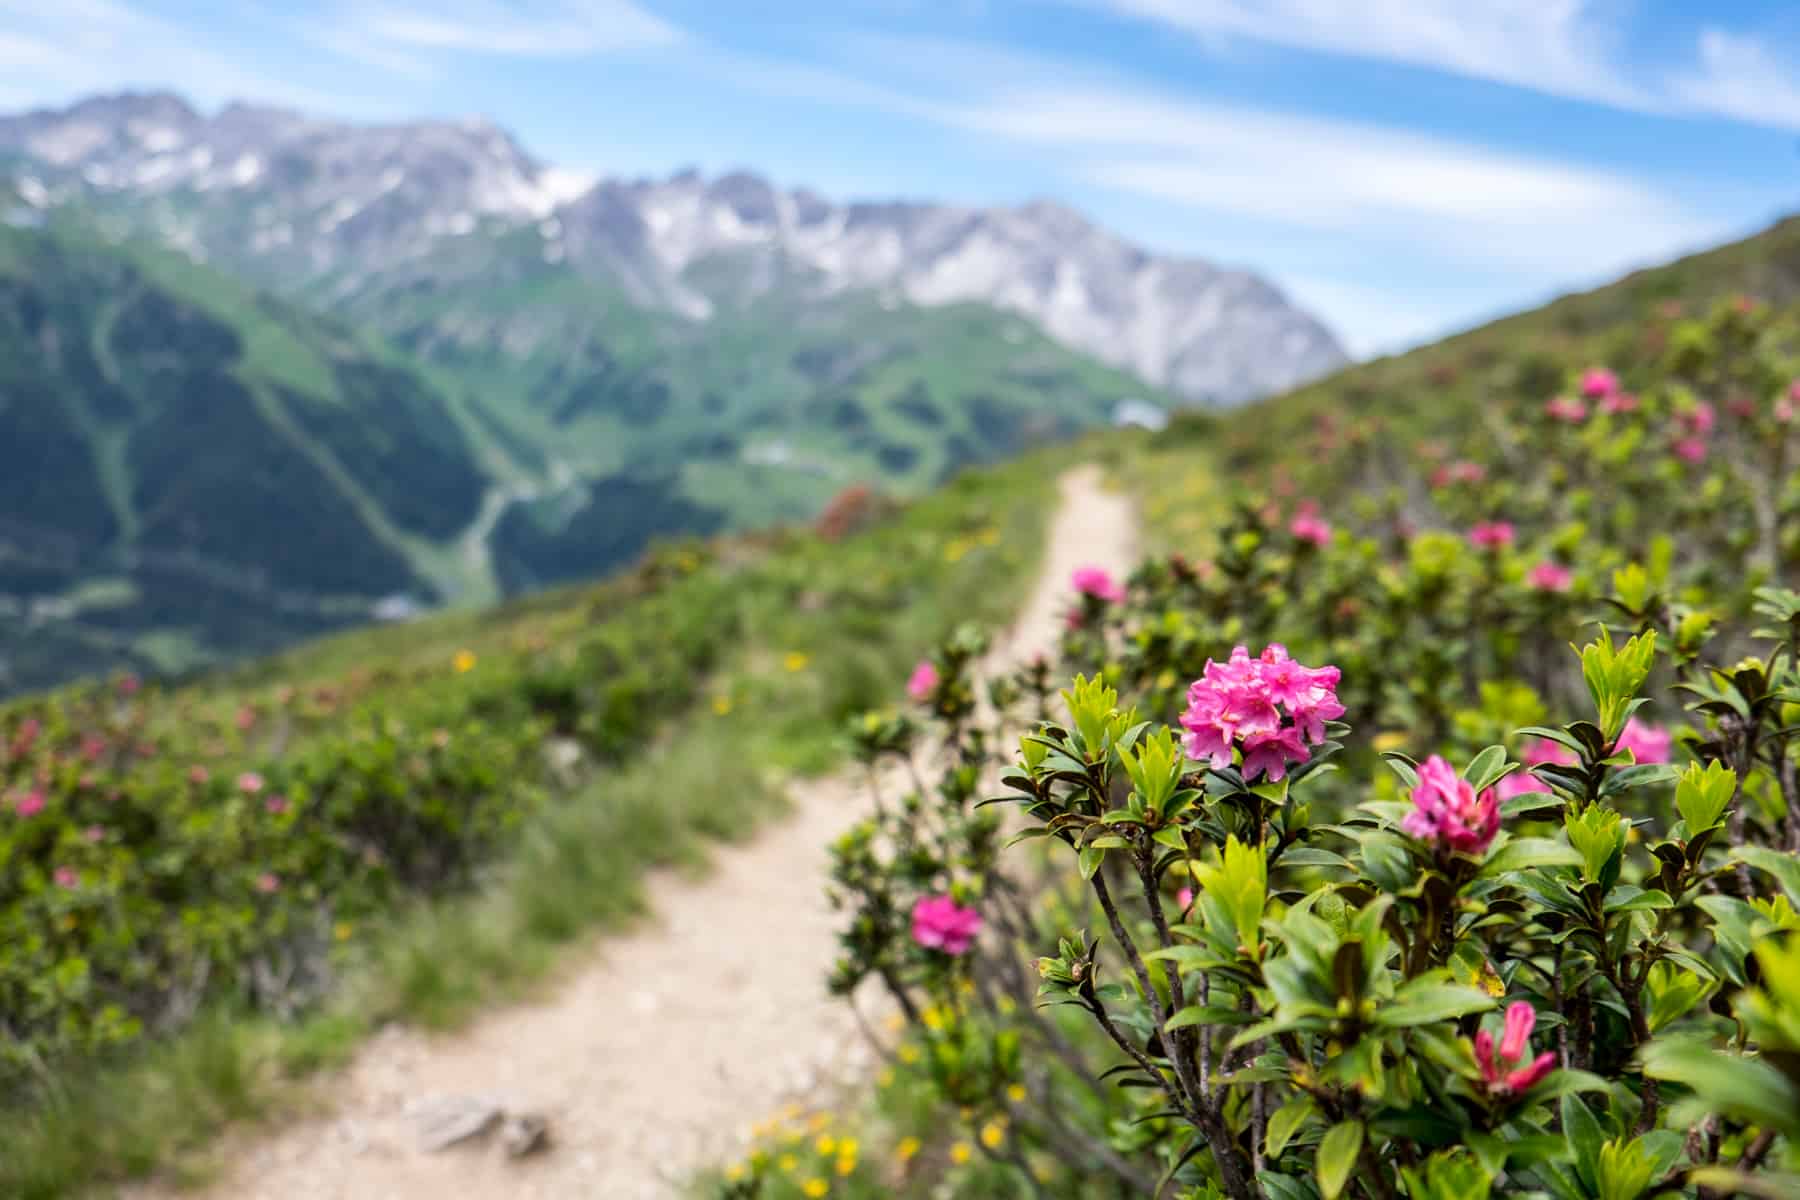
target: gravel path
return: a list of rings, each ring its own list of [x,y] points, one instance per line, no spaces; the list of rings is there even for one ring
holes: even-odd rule
[[[718,849],[703,881],[660,875],[648,887],[649,919],[622,937],[602,940],[544,1001],[498,1010],[455,1032],[435,1035],[394,1028],[370,1040],[347,1070],[320,1085],[329,1113],[267,1133],[228,1137],[222,1149],[230,1164],[200,1195],[218,1200],[468,1200],[594,1197],[615,1200],[673,1196],[688,1173],[735,1150],[749,1126],[791,1101],[864,1074],[869,1056],[846,1004],[826,996],[821,982],[834,956],[834,918],[822,895],[827,843],[857,816],[865,797],[860,781],[845,776],[796,786],[793,812],[742,846]],[[1090,562],[1121,573],[1130,565],[1134,520],[1126,499],[1103,490],[1099,470],[1085,466],[1064,475],[1043,571],[1015,628],[994,649],[995,665],[1007,665],[1054,643],[1071,571]],[[490,1135],[432,1154],[420,1149],[420,1128],[432,1111],[472,1101],[547,1118],[550,1145],[514,1161]],[[194,1195],[154,1187],[131,1192],[141,1200]]]

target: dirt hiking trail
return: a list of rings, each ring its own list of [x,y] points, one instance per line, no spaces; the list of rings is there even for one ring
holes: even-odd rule
[[[826,995],[823,982],[835,954],[835,918],[823,896],[828,843],[861,813],[867,797],[860,773],[794,785],[792,811],[743,845],[715,849],[710,872],[700,881],[664,872],[647,883],[648,917],[622,936],[601,939],[540,1000],[494,1011],[459,1030],[438,1035],[394,1027],[370,1039],[348,1068],[318,1084],[326,1115],[225,1138],[219,1150],[227,1165],[207,1187],[178,1193],[160,1185],[128,1191],[137,1200],[523,1200],[534,1198],[618,1200],[676,1196],[690,1173],[737,1151],[749,1127],[783,1106],[866,1074],[871,1056],[847,1004]],[[988,667],[1007,667],[1055,644],[1074,568],[1094,563],[1122,575],[1132,563],[1135,523],[1128,501],[1104,489],[1099,469],[1084,466],[1064,474],[1040,576],[1015,627],[996,642]],[[459,1104],[541,1114],[548,1121],[548,1148],[515,1160],[503,1151],[504,1129],[433,1153],[421,1147],[421,1127]]]

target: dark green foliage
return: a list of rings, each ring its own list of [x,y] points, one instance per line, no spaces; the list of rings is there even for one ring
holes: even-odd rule
[[[601,479],[588,484],[589,501],[554,525],[560,514],[516,505],[499,521],[494,540],[495,569],[509,594],[529,590],[552,583],[600,575],[636,558],[655,538],[686,533],[709,534],[725,526],[726,515],[691,502],[682,495],[671,474],[627,473]]]

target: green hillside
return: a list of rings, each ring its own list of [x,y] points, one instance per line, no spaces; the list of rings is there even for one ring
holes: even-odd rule
[[[442,393],[405,363],[371,348],[348,330],[151,248],[116,248],[80,233],[0,228],[0,565],[0,590],[17,615],[0,635],[1,687],[13,691],[84,672],[124,667],[162,672],[182,670],[217,655],[271,648],[299,634],[365,619],[381,597],[402,594],[426,605],[483,593],[485,581],[448,549],[477,515],[488,478]]]
[[[118,217],[75,209],[0,225],[0,600],[21,618],[0,635],[0,695],[116,668],[166,675],[273,648],[302,635],[370,620],[377,611],[479,604],[551,584],[600,576],[631,561],[656,537],[720,532],[809,519],[837,492],[865,482],[896,496],[925,492],[963,467],[1106,423],[1122,398],[1170,399],[1050,341],[1026,322],[979,306],[921,310],[854,295],[823,304],[775,294],[695,323],[630,306],[606,284],[509,249],[503,236],[450,239],[444,257],[346,289],[338,279],[283,300],[156,245],[101,235]]]

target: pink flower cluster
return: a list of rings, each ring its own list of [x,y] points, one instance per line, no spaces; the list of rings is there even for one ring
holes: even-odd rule
[[[1471,528],[1468,535],[1471,543],[1479,549],[1498,550],[1511,546],[1515,539],[1515,530],[1511,522],[1501,521],[1479,522]]]
[[[1583,401],[1575,397],[1557,396],[1546,402],[1544,410],[1550,419],[1572,424],[1579,424],[1585,421],[1588,415],[1587,407]]]
[[[939,684],[939,674],[934,664],[928,660],[922,660],[915,667],[907,683],[907,692],[910,698],[919,703],[928,699]]]
[[[1329,542],[1332,532],[1331,525],[1312,513],[1301,513],[1293,518],[1289,525],[1289,533],[1298,541],[1316,546],[1323,546]]]
[[[1552,560],[1544,560],[1533,566],[1527,573],[1527,584],[1535,590],[1549,592],[1565,592],[1572,586],[1573,574],[1569,568]]]
[[[1096,566],[1085,566],[1074,571],[1071,581],[1074,590],[1083,596],[1092,597],[1107,603],[1122,603],[1126,598],[1125,591],[1104,568]]]
[[[33,790],[19,797],[13,802],[13,808],[16,815],[22,818],[30,818],[43,811],[46,803],[44,795],[39,791]]]
[[[1710,403],[1701,401],[1690,410],[1677,414],[1675,435],[1670,447],[1677,457],[1688,464],[1698,464],[1707,457],[1709,447],[1708,439],[1716,425],[1716,411]]]
[[[1503,1035],[1497,1048],[1492,1033],[1485,1029],[1478,1031],[1474,1040],[1475,1058],[1490,1094],[1510,1098],[1528,1090],[1547,1075],[1554,1065],[1556,1056],[1547,1050],[1528,1063],[1521,1064],[1530,1049],[1529,1040],[1537,1019],[1535,1009],[1528,1002],[1518,1001],[1508,1006],[1505,1014]]]
[[[1236,647],[1225,665],[1209,660],[1200,679],[1189,685],[1187,708],[1179,718],[1186,732],[1183,749],[1191,760],[1209,762],[1216,769],[1231,764],[1234,748],[1243,750],[1242,769],[1247,781],[1262,776],[1276,783],[1285,777],[1290,764],[1305,762],[1310,756],[1309,744],[1316,745],[1325,739],[1325,724],[1345,713],[1334,692],[1341,676],[1337,667],[1309,668],[1290,658],[1284,646],[1272,642],[1253,660],[1243,646]]]
[[[1443,758],[1433,755],[1417,769],[1418,783],[1411,793],[1413,808],[1402,821],[1402,828],[1411,836],[1456,852],[1477,855],[1484,854],[1500,829],[1499,798],[1492,787],[1476,796],[1472,786]]]
[[[1589,367],[1582,375],[1580,389],[1582,396],[1591,399],[1601,399],[1618,393],[1620,389],[1619,379],[1612,370],[1602,367]]]
[[[911,914],[911,935],[915,943],[925,948],[940,950],[948,955],[959,956],[967,951],[984,924],[976,909],[959,905],[948,895],[922,896],[916,901]]]
[[[1431,482],[1434,488],[1444,488],[1455,484],[1468,483],[1472,484],[1482,482],[1485,478],[1485,469],[1481,464],[1466,460],[1459,461],[1441,466],[1433,473]]]
[[[1663,764],[1670,762],[1673,740],[1672,734],[1668,729],[1650,724],[1633,717],[1628,720],[1615,746],[1615,753],[1630,750],[1637,764]]]

